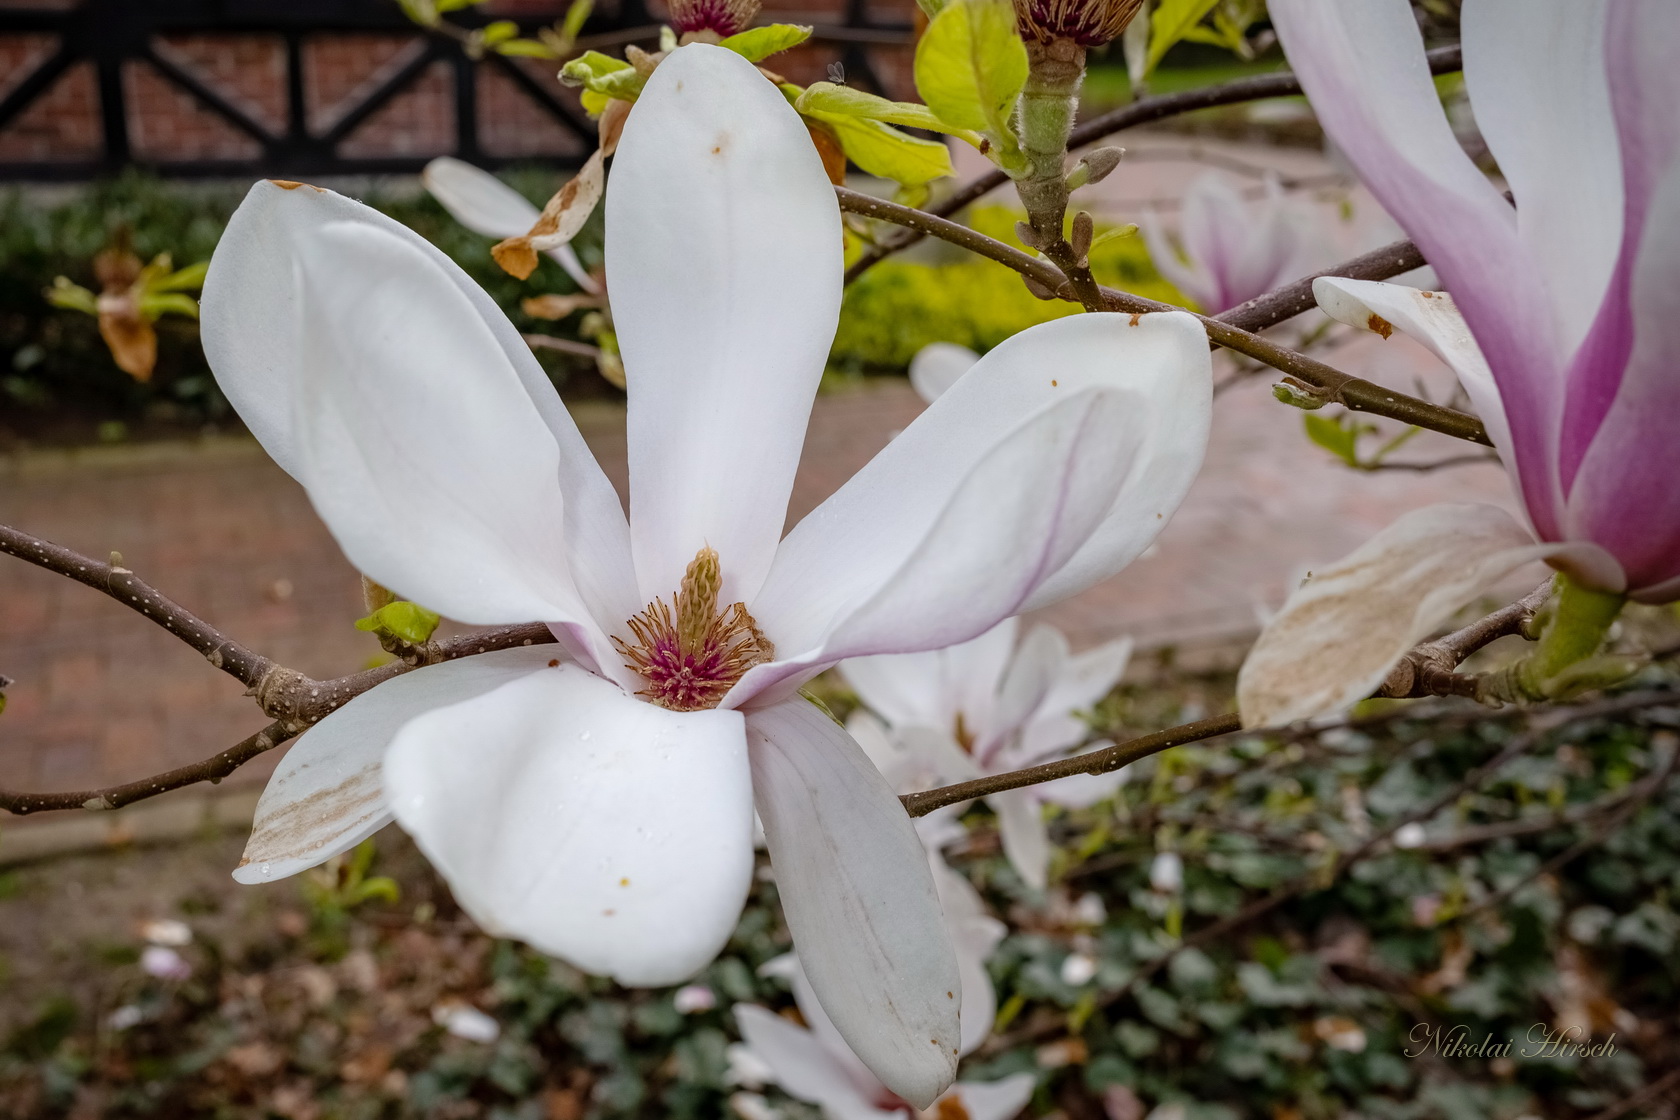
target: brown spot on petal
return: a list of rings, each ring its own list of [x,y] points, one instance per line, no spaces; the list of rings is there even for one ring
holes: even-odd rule
[[[1134,327],[1139,325],[1141,317],[1141,313],[1134,313],[1130,315],[1129,326]]]
[[[285,190],[294,190],[306,186],[318,193],[325,193],[323,189],[315,186],[297,181],[274,179],[270,179],[269,182]]]
[[[1374,313],[1369,316],[1366,325],[1368,329],[1386,339],[1392,335],[1394,329],[1391,323]]]

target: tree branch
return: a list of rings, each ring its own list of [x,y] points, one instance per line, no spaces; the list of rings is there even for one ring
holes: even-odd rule
[[[910,816],[919,817],[945,806],[992,794],[1080,774],[1094,775],[1112,772],[1140,759],[1177,746],[1213,738],[1241,730],[1240,717],[1232,714],[1202,720],[1146,735],[1106,748],[1011,772],[986,776],[966,782],[902,796],[901,800]]]
[[[1239,79],[1232,82],[1140,100],[1098,116],[1074,129],[1069,140],[1069,149],[1086,146],[1126,129],[1198,110],[1268,98],[1299,95],[1303,92],[1294,73],[1278,73]],[[978,177],[926,212],[939,216],[954,214],[1009,181],[1007,174],[998,169]],[[849,284],[882,259],[919,241],[928,231],[911,228],[910,232],[865,252],[846,272],[845,282]],[[1454,44],[1427,52],[1430,68],[1435,75],[1462,69],[1461,49]],[[1362,276],[1357,278],[1382,279],[1419,266],[1412,265],[1383,276]],[[1326,275],[1348,275],[1333,270]],[[1261,329],[1245,323],[1246,329]]]
[[[0,551],[94,588],[165,629],[203,655],[210,664],[254,689],[275,666],[275,662],[233,641],[183,607],[160,593],[121,564],[120,554],[112,553],[112,563],[103,563],[11,527],[0,525]]]
[[[1405,698],[1455,695],[1475,698],[1479,694],[1476,678],[1457,674],[1456,668],[1474,653],[1502,637],[1525,633],[1534,616],[1551,594],[1552,581],[1548,579],[1521,599],[1461,629],[1436,640],[1416,646],[1395,666],[1375,695],[1388,698]]]
[[[1326,403],[1338,403],[1353,411],[1367,412],[1491,447],[1483,422],[1473,416],[1424,401],[1356,377],[1217,318],[1197,315],[1213,343],[1248,355],[1296,379]],[[1065,275],[1056,266],[948,219],[841,187],[835,188],[841,209],[921,230],[1011,268],[1060,297],[1079,303]],[[1141,314],[1184,309],[1104,286],[1100,292],[1111,310]]]

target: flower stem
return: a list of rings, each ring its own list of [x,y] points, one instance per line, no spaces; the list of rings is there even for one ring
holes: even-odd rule
[[[1601,591],[1584,586],[1562,572],[1555,578],[1553,599],[1536,619],[1540,629],[1536,648],[1516,664],[1485,678],[1482,696],[1499,701],[1532,701],[1564,699],[1594,687],[1601,687],[1629,675],[1639,664],[1630,658],[1597,656],[1626,599],[1625,594]]]
[[[1029,70],[1019,103],[1019,128],[1022,150],[1028,162],[1026,173],[1016,180],[1017,191],[1028,216],[1028,223],[1037,239],[1037,248],[1066,275],[1086,310],[1106,310],[1106,303],[1083,255],[1070,246],[1063,231],[1069,195],[1065,174],[1067,151],[1085,71],[1086,49],[1070,38],[1058,38],[1048,42],[1026,41]]]

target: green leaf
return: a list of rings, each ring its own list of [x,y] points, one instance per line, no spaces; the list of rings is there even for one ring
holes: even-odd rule
[[[893,101],[868,92],[826,82],[818,82],[808,87],[795,103],[795,107],[802,113],[827,119],[834,116],[868,119],[904,126],[954,134],[977,148],[983,139],[973,130],[954,128],[924,105]]]
[[[413,602],[399,600],[380,608],[370,615],[355,622],[356,629],[377,634],[388,634],[413,645],[421,644],[429,639],[441,620],[439,615]]]
[[[66,277],[61,275],[54,278],[53,285],[44,292],[45,299],[53,306],[64,309],[79,311],[89,315],[98,315],[97,299],[91,291],[73,283]]]
[[[158,279],[150,285],[151,290],[160,292],[175,291],[195,291],[202,288],[209,265],[209,260],[205,260],[184,267]]]
[[[645,82],[644,76],[627,62],[595,51],[588,51],[564,65],[560,71],[561,80],[568,85],[581,86],[592,92],[611,98],[634,100]]]
[[[556,51],[545,42],[524,38],[516,38],[496,44],[494,48],[498,54],[506,56],[529,57],[543,59],[552,59],[556,57]]]
[[[1214,6],[1217,0],[1162,0],[1151,17],[1149,46],[1144,69],[1145,76],[1153,71],[1170,48],[1188,36]]]
[[[148,321],[153,321],[163,314],[171,313],[197,319],[199,312],[198,302],[192,297],[181,292],[162,292],[152,291],[141,296],[138,304],[141,314]]]
[[[574,41],[582,29],[593,9],[593,0],[573,0],[560,24],[560,34],[569,42]]]
[[[908,186],[924,184],[938,178],[955,174],[948,148],[942,143],[909,136],[879,121],[822,113],[810,115],[834,129],[848,158],[865,172]]]
[[[719,45],[741,55],[751,62],[756,62],[805,42],[813,33],[813,27],[787,24],[774,24],[751,29],[723,39]]]
[[[1362,467],[1357,454],[1357,442],[1371,428],[1367,425],[1351,422],[1348,416],[1322,416],[1315,413],[1308,413],[1303,416],[1306,434],[1314,443],[1329,451],[1352,467]]]
[[[1001,0],[954,0],[931,21],[915,51],[914,74],[917,89],[926,105],[950,127],[983,131],[998,139],[1011,136],[1009,121],[1028,73],[1027,53],[1016,31],[1013,6]]]
[[[491,46],[516,38],[519,34],[519,29],[517,24],[509,20],[498,20],[487,25],[480,30],[479,34],[484,45]]]

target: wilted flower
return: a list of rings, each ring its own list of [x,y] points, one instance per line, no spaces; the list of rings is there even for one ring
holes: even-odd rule
[[[396,223],[327,191],[258,184],[229,225],[210,270],[205,346],[223,390],[270,453],[301,482],[352,562],[378,584],[466,624],[548,621],[561,644],[483,654],[400,674],[334,711],[292,746],[265,792],[238,879],[257,883],[316,865],[398,818],[481,925],[628,984],[665,985],[692,977],[730,938],[753,878],[752,817],[757,803],[790,929],[828,1014],[874,1072],[904,1098],[930,1102],[955,1073],[957,972],[921,843],[891,789],[844,731],[797,693],[802,683],[845,657],[913,651],[968,640],[1013,613],[1065,596],[1113,573],[1146,548],[1188,487],[1205,449],[1211,375],[1204,331],[1189,315],[1082,315],[1025,331],[997,349],[835,495],[780,539],[796,463],[841,304],[842,240],[836,199],[796,112],[748,61],[728,50],[698,44],[675,49],[649,78],[624,130],[606,204],[607,273],[628,381],[629,517],[528,348],[489,298],[437,250]]]
[[[537,224],[541,212],[535,205],[492,174],[454,157],[437,157],[428,163],[421,175],[422,183],[433,197],[459,222],[471,231],[500,241],[525,235]],[[583,292],[599,295],[601,286],[583,267],[568,241],[546,250]]]
[[[1671,337],[1680,321],[1680,254],[1672,235],[1680,225],[1680,73],[1670,49],[1680,38],[1680,5],[1541,0],[1528,4],[1466,2],[1462,24],[1465,79],[1478,124],[1515,198],[1515,208],[1461,150],[1440,108],[1411,9],[1403,0],[1326,5],[1307,0],[1275,0],[1270,15],[1320,121],[1376,196],[1422,250],[1452,295],[1323,277],[1314,286],[1320,306],[1336,318],[1386,334],[1395,328],[1415,336],[1456,371],[1508,468],[1529,517],[1526,529],[1495,506],[1437,506],[1409,514],[1296,594],[1256,648],[1239,691],[1245,723],[1274,723],[1341,708],[1376,687],[1410,646],[1499,578],[1538,558],[1568,573],[1577,588],[1660,603],[1680,594],[1680,385]]]
[[[1276,177],[1266,178],[1263,197],[1256,202],[1247,201],[1226,175],[1210,171],[1197,177],[1184,194],[1177,244],[1169,240],[1160,216],[1152,209],[1145,210],[1139,224],[1155,268],[1208,314],[1216,314],[1246,302],[1301,274],[1310,253],[1313,237],[1311,217],[1284,194]]]
[[[1087,738],[1087,727],[1074,713],[1089,708],[1110,691],[1124,671],[1133,644],[1125,638],[1075,655],[1060,632],[1044,624],[1034,628],[1016,649],[1017,620],[1011,618],[970,642],[931,652],[852,659],[840,665],[840,672],[869,710],[854,715],[847,727],[897,788],[905,792],[1018,769],[1066,755]],[[1004,851],[1026,884],[1041,889],[1046,885],[1050,846],[1040,807],[1046,802],[1081,808],[1102,800],[1125,780],[1124,770],[1100,776],[1080,775],[988,796],[985,801],[997,813]],[[1092,751],[1107,744],[1098,742],[1083,748]]]

